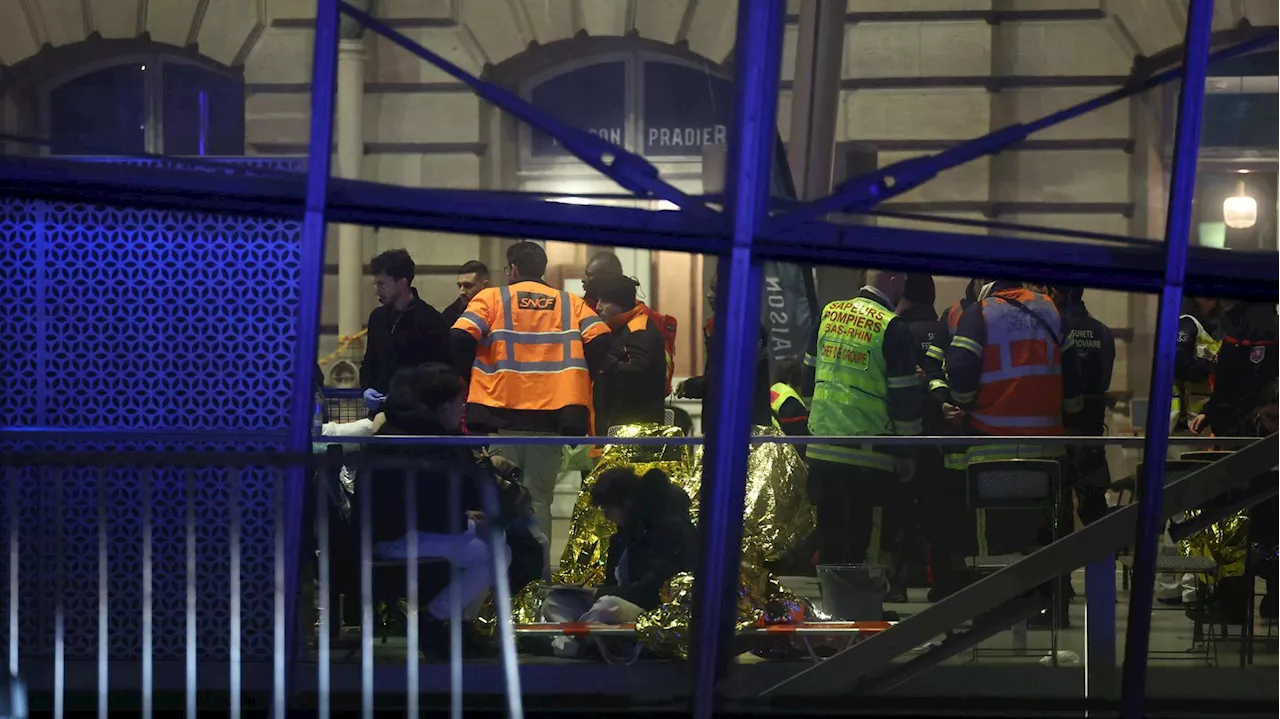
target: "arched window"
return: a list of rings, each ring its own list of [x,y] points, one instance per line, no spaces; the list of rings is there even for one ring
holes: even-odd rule
[[[244,151],[244,85],[241,69],[227,67],[198,54],[193,48],[177,48],[140,38],[128,40],[93,39],[56,48],[48,48],[8,69],[0,82],[0,92],[12,97],[20,115],[12,125],[24,134],[45,137],[49,143],[40,152],[58,155],[106,155],[152,153],[175,156],[242,155]]]
[[[49,89],[45,105],[51,154],[150,153],[191,156],[244,154],[244,92],[242,79],[175,58],[153,55],[149,57],[131,57],[78,74]]]

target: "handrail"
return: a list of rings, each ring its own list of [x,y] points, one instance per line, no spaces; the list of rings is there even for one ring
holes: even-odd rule
[[[1114,446],[1124,448],[1142,448],[1143,437],[1121,436],[966,436],[961,435],[903,436],[790,436],[754,435],[749,439],[753,445],[784,444],[803,446],[811,444],[873,444],[887,446],[936,446],[959,447],[999,444],[1040,447]],[[103,427],[28,427],[0,427],[0,440],[11,441],[189,442],[194,443],[225,442],[243,442],[255,444],[286,439],[283,431],[250,432],[242,430],[186,430],[115,429]],[[492,444],[533,445],[699,446],[705,443],[705,436],[681,437],[620,437],[552,435],[526,436],[488,435],[418,435],[358,437],[315,435],[312,442],[320,444],[363,445],[425,445],[484,446]],[[1170,437],[1170,445],[1242,447],[1257,441],[1261,437]]]
[[[832,656],[824,663],[804,669],[762,692],[760,696],[826,694],[845,692],[867,675],[914,648],[1043,583],[1115,551],[1132,541],[1139,514],[1139,506],[1133,503],[1041,549],[1022,560],[971,585],[901,622],[898,626]],[[1165,487],[1164,517],[1195,507],[1233,487],[1248,483],[1253,477],[1274,467],[1279,444],[1275,433],[1218,462],[1212,463]]]

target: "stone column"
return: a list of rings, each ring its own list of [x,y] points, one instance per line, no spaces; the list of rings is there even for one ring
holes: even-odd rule
[[[813,200],[828,195],[832,189],[834,154],[840,108],[840,82],[843,72],[843,56],[846,39],[846,3],[842,0],[802,0],[800,5],[787,157],[799,200]],[[826,293],[848,295],[848,287],[856,288],[859,269],[819,265],[814,268],[816,285],[820,296]]]
[[[363,118],[365,47],[363,39],[340,39],[336,109],[337,164],[335,173],[342,178],[360,179],[363,153]],[[338,331],[340,336],[351,336],[360,330],[364,321],[362,306],[364,253],[362,243],[362,228],[354,225],[338,225]]]
[[[839,105],[845,33],[846,3],[835,0],[801,0],[791,111],[788,160],[799,200],[813,200],[824,196],[831,191],[833,161]]]

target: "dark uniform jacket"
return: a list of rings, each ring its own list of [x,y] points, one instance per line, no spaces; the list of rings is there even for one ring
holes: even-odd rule
[[[1205,418],[1214,434],[1226,436],[1252,436],[1258,433],[1256,414],[1260,407],[1277,402],[1276,382],[1280,366],[1277,361],[1277,341],[1280,336],[1275,305],[1264,303],[1248,303],[1240,302],[1227,311],[1222,323],[1223,341],[1217,357],[1213,394],[1204,408]]]
[[[641,306],[637,307],[610,322],[611,332],[607,338],[609,351],[600,372],[593,377],[593,395],[597,436],[607,436],[610,426],[637,423],[662,423],[664,419],[664,404],[666,384],[665,344],[662,335]]]
[[[898,314],[899,318],[906,322],[913,338],[917,365],[926,385],[927,393],[922,409],[923,426],[925,435],[936,435],[949,433],[942,418],[942,404],[949,401],[949,394],[946,389],[943,361],[950,334],[945,323],[940,320],[932,306],[912,306]]]
[[[788,436],[808,436],[808,421],[809,411],[803,400],[798,397],[788,397],[778,406],[774,416],[779,428]],[[774,384],[770,390],[770,403],[772,408],[777,399],[774,395],[774,389],[779,384]],[[800,395],[800,389],[787,385],[783,385]],[[796,446],[803,453],[803,445]]]
[[[445,323],[440,313],[419,297],[417,290],[413,289],[413,299],[402,313],[388,306],[378,306],[369,315],[365,354],[360,369],[361,386],[366,389],[371,388],[385,395],[389,390],[391,380],[398,369],[415,366],[430,362],[450,364],[449,325]]]
[[[1074,349],[1080,372],[1080,386],[1083,399],[1083,409],[1078,413],[1064,415],[1064,422],[1069,434],[1085,436],[1100,436],[1106,433],[1105,420],[1106,407],[1105,396],[1110,387],[1115,359],[1115,342],[1109,327],[1090,315],[1084,302],[1077,302],[1062,309],[1063,325],[1074,341]]]
[[[441,314],[447,327],[451,328],[466,310],[468,303],[468,299],[459,296],[456,300],[442,311]]]
[[[1175,355],[1175,377],[1178,382],[1197,383],[1208,381],[1213,371],[1213,357],[1198,357],[1197,352],[1197,340],[1199,332],[1196,321],[1185,315],[1180,318]],[[1221,339],[1221,328],[1211,320],[1198,318],[1207,333],[1217,339]]]
[[[1073,340],[1073,347],[1080,373],[1080,384],[1083,402],[1081,412],[1064,415],[1064,424],[1068,434],[1082,436],[1102,436],[1106,434],[1106,407],[1105,394],[1110,388],[1115,358],[1115,343],[1110,328],[1089,314],[1084,301],[1068,305],[1062,309],[1063,326]],[[1080,446],[1070,448],[1068,454],[1071,459],[1073,478],[1089,486],[1102,487],[1110,484],[1110,474],[1104,446]]]
[[[711,350],[711,341],[714,330],[715,317],[707,320],[704,326],[704,341],[706,361],[703,375],[689,378],[684,384],[684,395],[690,398],[702,400],[702,419],[703,435],[707,434],[714,421],[711,416],[714,412],[710,402],[710,385],[715,381],[716,369]],[[751,421],[753,425],[770,426],[772,422],[772,413],[770,405],[770,386],[769,363],[767,347],[767,330],[761,326],[759,342],[757,346],[756,357],[757,364],[755,385],[751,406]]]

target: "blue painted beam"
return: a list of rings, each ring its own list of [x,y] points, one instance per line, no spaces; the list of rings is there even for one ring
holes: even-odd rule
[[[1174,382],[1174,361],[1193,213],[1198,153],[1213,21],[1214,0],[1191,0],[1186,26],[1185,54],[1181,70],[1181,83],[1165,241],[1166,259],[1156,327],[1156,349],[1150,388],[1146,428],[1159,430],[1166,426]],[[1140,514],[1134,548],[1134,559],[1125,646],[1121,703],[1125,719],[1139,719],[1144,716],[1148,653],[1151,625],[1158,544],[1165,527],[1162,503],[1165,486],[1164,460],[1169,445],[1167,432],[1148,430],[1139,498]]]

